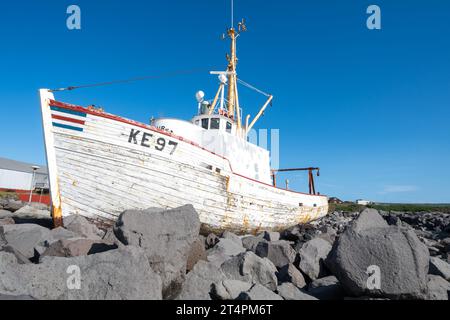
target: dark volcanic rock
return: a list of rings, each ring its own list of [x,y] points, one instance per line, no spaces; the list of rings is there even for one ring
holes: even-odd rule
[[[267,242],[260,242],[257,246],[255,250],[256,255],[263,258],[268,258],[275,266],[280,268],[293,262],[294,262],[296,254],[295,250],[292,248],[289,242],[282,240],[277,241]]]
[[[249,236],[242,238],[242,241],[243,247],[250,251],[255,252],[257,247],[260,242],[266,242],[268,241],[264,239],[259,236]]]
[[[230,259],[224,262],[221,267],[222,272],[224,273],[227,279],[236,280],[252,283],[258,283],[268,288],[273,291],[277,289],[277,279],[276,274],[277,270],[271,261],[266,258],[260,258],[252,252],[248,251]]]
[[[238,298],[238,300],[256,300],[260,301],[267,300],[283,300],[283,298],[272,291],[266,288],[266,287],[259,284],[254,284],[250,290],[241,294]]]
[[[64,218],[64,226],[66,229],[86,238],[99,240],[103,238],[104,232],[97,228],[94,224],[90,223],[87,219],[79,215],[72,215]]]
[[[215,234],[212,233],[208,235],[205,240],[206,248],[209,249],[215,246],[220,240]]]
[[[178,295],[185,277],[187,264],[188,255],[192,245],[198,236],[200,228],[200,223],[198,215],[192,205],[188,205],[176,209],[165,211],[158,209],[151,209],[140,211],[132,210],[126,211],[120,215],[114,230],[117,237],[124,245],[134,245],[144,249],[153,270],[160,275],[163,281],[163,296],[168,299],[172,299]]]
[[[205,240],[201,235],[194,240],[193,244],[192,244],[188,254],[186,270],[191,271],[198,262],[202,260],[206,262],[207,258],[205,247]]]
[[[8,218],[4,218],[0,219],[0,226],[7,225],[11,225],[15,224],[15,223],[14,219],[13,219],[9,217]]]
[[[336,277],[332,276],[328,276],[320,279],[315,280],[309,285],[308,289],[308,293],[313,296],[321,300],[339,300],[344,299],[345,293],[341,285]]]
[[[365,210],[358,218],[340,237],[335,244],[326,263],[348,293],[354,296],[382,296],[395,299],[404,298],[423,298],[426,291],[429,256],[426,246],[422,244],[412,230],[388,225],[381,217],[371,210]],[[368,285],[370,265],[380,269],[381,290]]]
[[[428,287],[428,297],[426,297],[430,300],[449,300],[450,296],[450,283],[440,276],[430,275],[428,277],[427,289]]]
[[[303,288],[306,286],[306,282],[301,272],[292,264],[288,264],[281,268],[280,268],[278,273],[277,274],[277,278],[278,276],[279,283],[289,282],[299,288]]]
[[[430,260],[429,274],[440,276],[444,278],[445,280],[450,281],[450,264],[440,259],[435,257],[431,257]]]
[[[273,232],[265,231],[262,235],[263,238],[268,241],[276,241],[280,240],[280,233],[277,232]]]
[[[246,292],[250,290],[253,285],[252,283],[245,282],[237,280],[229,280],[227,279],[213,284],[211,293],[215,300],[234,300],[238,298],[242,292]]]
[[[72,239],[65,239],[59,240],[51,244],[43,253],[40,257],[41,259],[46,256],[63,257],[72,257],[88,255],[100,253],[119,248],[113,244],[108,244],[100,240],[96,240],[83,238],[74,238]]]
[[[308,294],[292,284],[293,283],[283,283],[282,285],[278,286],[277,291],[280,296],[286,300],[318,300],[317,298]]]
[[[135,299],[154,300],[161,299],[161,278],[151,270],[146,257],[142,249],[130,246],[124,248],[89,256],[69,258],[51,257],[46,257],[41,264],[19,264],[12,254],[0,252],[0,294],[14,296],[30,296],[40,300],[131,300]]]
[[[50,230],[41,226],[33,224],[23,224],[19,225],[8,225],[0,226],[0,235],[7,243],[10,246],[16,250],[29,259],[33,258],[35,255],[35,247],[42,244],[52,238]]]
[[[300,270],[308,276],[312,280],[322,277],[326,276],[328,273],[324,264],[324,262],[332,248],[331,244],[327,241],[321,238],[317,237],[305,243],[299,251],[300,260],[299,265]]]
[[[192,271],[187,274],[186,279],[182,286],[181,291],[177,298],[177,299],[182,300],[211,300],[211,292],[213,284],[226,279],[220,268],[213,264],[205,261],[199,261],[194,267]]]

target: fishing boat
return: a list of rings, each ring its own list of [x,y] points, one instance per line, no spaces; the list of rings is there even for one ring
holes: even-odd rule
[[[235,29],[233,21],[227,33],[231,43],[226,71],[210,72],[218,77],[219,85],[215,98],[208,101],[202,91],[197,92],[197,114],[189,121],[170,118],[153,119],[149,125],[108,113],[101,109],[74,105],[56,100],[53,94],[62,90],[72,90],[76,87],[54,90],[40,89],[41,108],[52,201],[52,214],[55,226],[62,226],[64,216],[81,215],[95,221],[113,223],[124,210],[154,207],[169,209],[192,204],[198,213],[203,232],[221,232],[226,230],[239,234],[253,234],[265,230],[277,231],[318,219],[326,215],[328,211],[328,198],[315,192],[313,173],[319,168],[307,168],[280,170],[271,170],[269,151],[250,142],[247,136],[273,100],[273,96],[265,93],[238,78],[236,70],[237,64],[236,41],[240,34],[246,30],[245,21],[241,21]],[[267,100],[253,119],[248,116],[244,119],[239,101],[238,84],[246,85],[265,95]],[[309,193],[297,192],[276,186],[276,172],[307,169],[309,176]]]

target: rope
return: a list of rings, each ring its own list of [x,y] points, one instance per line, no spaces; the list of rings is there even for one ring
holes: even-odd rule
[[[191,74],[196,73],[205,72],[206,69],[192,69],[190,70],[182,70],[170,72],[162,73],[158,75],[144,76],[121,80],[115,80],[107,82],[103,82],[76,86],[70,86],[65,88],[61,88],[49,90],[50,92],[65,91],[72,91],[78,89],[106,86],[117,84],[133,82],[142,81],[152,79],[157,79],[170,77],[174,76]]]
[[[267,97],[270,97],[271,95],[260,90],[246,82],[240,79],[237,79],[238,82],[247,87],[250,89],[251,89]]]

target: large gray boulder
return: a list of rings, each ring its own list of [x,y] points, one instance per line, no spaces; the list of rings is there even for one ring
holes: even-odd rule
[[[7,244],[15,249],[29,259],[33,258],[35,255],[35,247],[43,244],[47,241],[52,238],[50,230],[41,226],[33,224],[22,224],[20,225],[8,225],[0,226],[0,236],[5,240]]]
[[[99,240],[103,238],[104,232],[97,228],[94,224],[89,222],[87,219],[80,215],[72,215],[70,216],[64,217],[63,222],[66,229],[86,238]]]
[[[8,210],[6,211],[14,212],[20,209],[26,205],[25,203],[19,200],[11,199],[6,199],[6,200],[3,204],[3,209]]]
[[[221,238],[219,242],[212,248],[207,251],[207,255],[210,256],[208,255],[222,254],[228,256],[235,256],[246,251],[246,249],[239,243],[232,239],[226,238]]]
[[[238,298],[242,292],[246,292],[250,290],[253,285],[252,283],[245,282],[237,280],[229,280],[227,279],[214,283],[212,287],[211,293],[214,299],[221,300],[234,300]]]
[[[154,271],[161,276],[163,283],[163,296],[167,299],[172,299],[178,295],[185,277],[186,272],[188,255],[191,247],[198,236],[200,228],[200,223],[198,215],[192,205],[187,205],[176,209],[164,211],[160,209],[150,209],[141,211],[133,210],[126,211],[121,214],[114,229],[115,234],[120,241],[126,245],[132,245],[140,247],[144,249],[148,258],[149,263]]]
[[[440,276],[444,278],[445,280],[450,281],[450,264],[443,260],[439,258],[435,257],[431,257],[430,260],[429,272],[430,274]]]
[[[233,233],[228,231],[224,231],[222,235],[222,238],[225,239],[229,239],[235,242],[238,246],[242,247],[242,241],[240,237]]]
[[[319,237],[317,237],[307,242],[303,245],[299,251],[300,260],[299,267],[302,272],[308,276],[312,280],[323,277],[327,275],[327,271],[324,262],[332,248],[332,245],[327,241]]]
[[[46,208],[28,205],[26,205],[14,212],[14,216],[19,217],[25,218],[46,219],[51,219],[50,211]]]
[[[373,209],[366,209],[360,213],[356,220],[354,220],[351,226],[352,230],[356,232],[360,232],[365,230],[377,228],[383,228],[388,227],[388,224],[378,212],[377,210]]]
[[[205,261],[199,261],[194,267],[192,271],[187,274],[180,293],[177,297],[177,299],[182,300],[211,300],[211,292],[213,284],[226,279],[220,268],[213,264]]]
[[[254,284],[250,290],[246,292],[241,293],[238,298],[238,300],[255,300],[259,301],[270,300],[270,301],[277,300],[283,300],[283,298],[272,291],[268,289],[264,286],[259,284]]]
[[[31,262],[31,260],[27,257],[23,255],[23,254],[13,247],[8,245],[6,245],[0,247],[0,251],[1,251],[13,254],[19,264],[30,264]]]
[[[41,264],[32,264],[20,265],[12,254],[0,252],[0,294],[15,296],[28,296],[40,300],[155,300],[161,299],[161,278],[153,272],[142,249],[131,247],[124,248],[86,257],[65,258],[55,257],[46,257]]]
[[[433,275],[429,275],[428,277],[428,281],[427,285],[428,289],[428,297],[426,297],[430,300],[449,300],[450,298],[450,283],[443,278],[439,276]]]
[[[243,237],[242,240],[243,247],[250,251],[255,252],[257,247],[260,242],[268,242],[260,236],[245,236],[247,237]]]
[[[393,299],[412,298],[424,298],[427,288],[427,277],[429,261],[429,253],[426,246],[420,242],[413,230],[394,226],[388,226],[374,210],[364,210],[354,223],[348,227],[335,243],[326,263],[333,273],[338,279],[348,294],[352,296],[380,296]],[[376,285],[379,278],[381,286]]]
[[[232,258],[226,261],[220,266],[227,279],[238,280],[251,283],[257,283],[262,285],[273,291],[277,289],[277,279],[276,274],[277,270],[271,261],[266,258],[260,258],[252,252],[248,251]]]
[[[13,214],[11,211],[0,209],[0,219],[10,218],[14,215]]]
[[[317,298],[306,293],[291,283],[283,283],[282,285],[278,286],[277,291],[278,293],[283,299],[288,300],[318,300]]]
[[[282,240],[275,241],[269,242],[263,241],[258,244],[255,250],[256,255],[263,258],[268,258],[276,267],[280,268],[284,266],[294,262],[296,255],[295,250],[291,247],[290,242]]]
[[[57,227],[59,228],[52,229],[50,233],[53,240],[56,241],[65,239],[78,238],[82,237],[82,236],[76,233],[66,229],[62,227]]]

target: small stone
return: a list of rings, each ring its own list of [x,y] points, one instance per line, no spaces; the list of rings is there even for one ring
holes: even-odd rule
[[[443,260],[436,257],[431,257],[430,260],[429,274],[443,277],[445,280],[450,281],[450,264]]]
[[[215,234],[212,233],[207,236],[205,242],[207,250],[215,246],[220,240]]]
[[[317,298],[306,293],[301,290],[297,287],[295,286],[291,283],[284,283],[280,286],[278,286],[277,290],[279,295],[286,300],[318,300]]]
[[[283,298],[265,287],[259,284],[255,284],[249,291],[239,294],[238,300],[256,300],[260,301],[267,300],[283,300]]]
[[[253,284],[237,280],[223,280],[213,284],[211,293],[214,298],[220,300],[234,300],[238,298],[241,293],[250,290]]]
[[[299,288],[303,288],[306,286],[306,282],[301,272],[292,264],[288,264],[281,268],[280,269],[277,275],[278,279],[280,283],[289,282]]]

